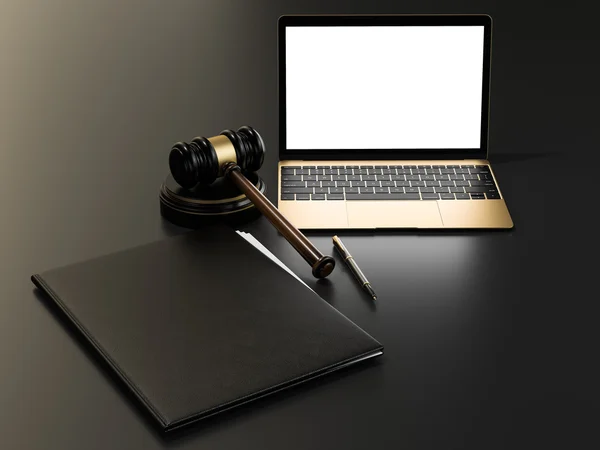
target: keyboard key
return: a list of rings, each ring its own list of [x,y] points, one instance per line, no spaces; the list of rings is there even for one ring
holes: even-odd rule
[[[310,200],[310,194],[297,194],[296,196],[296,200]]]
[[[317,166],[312,166],[312,165],[310,166],[302,166],[302,169],[315,169],[316,167]]]
[[[477,175],[464,175],[465,180],[476,180],[478,179]]]
[[[440,181],[440,186],[445,187],[454,187],[455,185],[453,181]]]
[[[324,170],[322,169],[310,169],[309,171],[310,175],[322,175],[324,174]]]
[[[294,200],[295,198],[295,194],[282,194],[281,196],[281,200]]]
[[[420,177],[417,175],[406,175],[406,180],[411,181],[420,181]]]
[[[471,180],[470,182],[471,186],[475,187],[478,186],[495,186],[494,182],[491,180],[479,181],[481,180]]]
[[[319,187],[321,186],[321,182],[319,181],[307,181],[306,184],[307,187]]]
[[[415,165],[404,165],[403,168],[406,169],[417,169],[417,166]]]
[[[455,199],[454,194],[450,193],[441,193],[440,196],[441,199],[444,200],[453,200]]]
[[[322,181],[321,184],[322,187],[335,187],[335,182],[333,181]]]
[[[396,174],[396,171],[393,169],[382,169],[382,173],[383,175],[387,175]]]
[[[297,175],[309,175],[309,170],[307,169],[297,169],[295,173]]]
[[[476,200],[481,199],[485,199],[485,195],[482,193],[471,193],[471,198]]]
[[[453,169],[440,169],[441,174],[453,174],[455,173]]]
[[[301,178],[305,181],[317,181],[317,176],[315,175],[303,175],[303,178]]]
[[[396,181],[395,183],[397,187],[408,187],[410,186],[410,182],[408,181]]]
[[[400,168],[396,171],[398,175],[410,175],[411,173],[412,172],[408,169],[402,169]]]
[[[426,173],[432,175],[439,175],[440,173],[440,169],[438,168],[433,168],[429,169],[426,169]]]
[[[404,188],[406,193],[417,193],[419,192],[419,188],[417,187],[406,187]]]
[[[459,167],[464,168],[468,168],[466,169],[475,168],[475,166],[473,165],[462,165]]]
[[[351,185],[350,182],[351,181],[337,181],[336,183],[336,187],[349,187]]]
[[[462,174],[460,175],[451,175],[449,176],[450,180],[462,180],[460,181],[464,180],[464,176]]]
[[[306,187],[306,186],[305,182],[301,181],[283,181],[282,184],[283,187]]]
[[[374,193],[374,188],[368,187],[362,188],[361,186],[360,191],[361,194],[367,193],[372,194]]]
[[[447,187],[436,187],[435,190],[436,193],[449,193],[449,188]]]
[[[347,168],[345,169],[340,169],[339,171],[339,175],[352,175],[353,173],[352,169]]]
[[[421,178],[422,181],[434,181],[435,179],[433,175],[422,175]]]
[[[453,169],[460,168],[460,166],[458,165],[446,165],[447,168],[451,168]]]
[[[456,199],[463,200],[470,200],[470,195],[466,193],[455,193]]]
[[[374,188],[375,193],[383,193],[388,194],[389,192],[389,188],[387,187],[378,187]]]
[[[372,166],[360,166],[360,169],[372,169],[375,167],[371,165]]]
[[[360,181],[361,179],[360,175],[347,175],[347,180],[350,181]]]
[[[326,187],[322,187],[324,188],[315,188],[314,190],[315,194],[327,194],[328,192],[328,188]]]
[[[288,187],[282,187],[282,193],[287,194],[312,194],[313,192],[313,188],[292,187],[286,188]]]
[[[420,200],[419,194],[404,194],[400,193],[380,194],[362,194],[355,195],[357,194],[346,194],[346,200]]]
[[[441,182],[437,181],[428,181],[427,183],[426,181],[426,186],[429,187],[439,187]]]
[[[456,174],[469,174],[469,170],[468,169],[460,168],[456,168],[455,171]]]
[[[381,181],[387,181],[391,180],[391,176],[389,175],[376,175],[376,180]]]
[[[330,166],[326,166],[320,165],[316,167],[317,169],[328,170],[330,169]]]
[[[378,181],[367,181],[366,184],[367,187],[380,187],[380,182]]]
[[[295,169],[288,167],[285,167],[281,168],[281,173],[284,174],[289,174],[293,175]]]
[[[312,194],[311,197],[312,200],[325,200],[325,194]]]
[[[393,187],[395,186],[395,182],[391,181],[381,181],[381,186],[384,187]]]
[[[484,187],[466,187],[465,190],[468,193],[480,193],[482,194],[486,192],[488,190]]]
[[[497,191],[495,192],[488,192],[486,193],[486,197],[489,199],[499,199],[501,198],[499,193]]]
[[[435,193],[422,193],[421,196],[423,200],[435,200],[439,199],[439,194]]]
[[[466,187],[470,186],[468,181],[455,181],[455,185],[458,187],[463,186],[461,187]]]
[[[462,187],[450,187],[450,192],[455,193],[464,193],[464,188]]]
[[[420,187],[419,190],[422,193],[434,193],[434,188],[430,187]]]
[[[366,169],[355,169],[354,171],[354,175],[366,175],[368,174],[368,170]]]
[[[357,188],[352,187],[348,187],[344,188],[344,190],[345,193],[350,193],[357,194],[359,193],[359,189]]]
[[[338,169],[325,169],[324,174],[327,175],[338,175]]]
[[[362,181],[375,181],[376,179],[375,175],[364,175],[360,178],[362,178]]]
[[[391,180],[396,181],[405,181],[405,176],[403,175],[392,175],[391,178]]]
[[[418,165],[418,169],[429,169],[433,166],[429,165]]]
[[[331,169],[344,169],[345,167],[346,166],[333,165],[335,166],[331,166]]]
[[[390,190],[391,193],[404,193],[404,189],[401,187],[391,187]]]
[[[300,175],[282,175],[282,181],[300,181],[302,180],[302,176]]]
[[[323,181],[332,181],[332,176],[330,175],[318,175],[317,178],[318,180]]]
[[[412,187],[424,187],[426,186],[426,182],[422,181],[412,181],[410,182]],[[427,184],[429,183],[431,182],[427,182]]]
[[[424,169],[412,169],[412,171],[411,171],[413,175],[425,175],[426,173]]]
[[[327,196],[327,200],[344,200],[344,195],[343,193],[341,194],[328,194]]]
[[[346,175],[334,175],[333,177],[332,175],[332,180],[337,181],[346,181]]]
[[[284,166],[286,167],[282,167],[282,169],[301,169],[301,166]]]
[[[362,181],[352,181],[351,183],[352,187],[364,187],[366,186],[366,182]]]
[[[339,187],[330,187],[329,189],[329,193],[332,194],[342,194],[343,192],[343,188]]]

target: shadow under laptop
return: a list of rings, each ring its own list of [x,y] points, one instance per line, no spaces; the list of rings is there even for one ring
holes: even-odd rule
[[[33,294],[46,309],[61,325],[64,330],[68,334],[105,379],[110,383],[125,400],[125,404],[141,419],[146,429],[167,447],[176,447],[192,439],[215,432],[249,416],[264,413],[268,413],[270,408],[274,407],[281,402],[290,402],[292,399],[310,392],[318,392],[319,387],[328,385],[344,378],[382,364],[383,356],[366,360],[361,362],[290,387],[273,393],[233,408],[170,431],[163,431],[160,426],[142,403],[131,391],[122,379],[117,376],[105,360],[97,355],[97,351],[76,327],[70,322],[65,313],[40,290],[34,287]]]
[[[472,229],[450,229],[452,228],[436,229],[400,228],[396,229],[391,228],[365,229],[352,229],[310,230],[300,230],[308,236],[319,237],[330,237],[333,235],[337,235],[343,238],[345,236],[359,236],[370,237],[386,235],[389,236],[483,236],[492,234],[501,235],[511,235],[516,229],[516,223],[512,229],[494,229],[490,228]]]

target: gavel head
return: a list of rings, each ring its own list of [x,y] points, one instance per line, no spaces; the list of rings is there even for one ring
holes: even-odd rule
[[[257,171],[263,164],[265,151],[263,139],[256,130],[248,126],[242,126],[237,131],[225,130],[218,135],[210,138],[200,137],[193,139],[190,143],[180,142],[176,143],[171,150],[169,157],[169,164],[171,173],[176,182],[184,188],[190,189],[199,184],[208,185],[214,182],[218,177],[223,176],[223,165],[232,162],[238,165],[242,171],[253,172]]]

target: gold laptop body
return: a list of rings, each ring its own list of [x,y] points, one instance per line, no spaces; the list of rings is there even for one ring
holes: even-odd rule
[[[360,161],[280,161],[279,166],[279,177],[278,208],[294,225],[301,229],[355,229],[398,228],[431,229],[448,228],[452,229],[469,228],[508,229],[514,226],[499,185],[487,160],[423,161]],[[454,199],[424,200],[395,200],[391,199],[379,200],[326,200],[329,194],[325,194],[325,200],[282,200],[283,195],[282,167],[323,166],[349,166],[431,166],[431,167],[452,165],[463,166],[487,166],[495,183],[498,198],[491,199],[483,198],[486,194],[468,199],[457,199],[457,193],[447,192],[454,195]]]

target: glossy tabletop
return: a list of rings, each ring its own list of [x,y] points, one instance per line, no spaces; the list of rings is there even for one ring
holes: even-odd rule
[[[264,449],[395,448],[430,449],[583,448],[592,445],[599,412],[594,361],[597,357],[596,196],[598,61],[594,56],[598,41],[591,13],[573,3],[560,7],[465,1],[452,7],[446,2],[385,2],[283,1],[107,0],[100,2],[10,0],[2,3],[0,29],[0,449]],[[490,139],[490,158],[516,227],[509,232],[338,232],[379,295],[377,306],[360,289],[341,260],[328,280],[315,281],[307,265],[263,217],[245,226],[328,302],[385,345],[385,354],[376,362],[351,369],[211,419],[187,431],[166,437],[158,434],[118,385],[50,309],[29,279],[31,274],[186,232],[160,218],[157,191],[168,171],[167,158],[172,143],[248,124],[262,132],[268,153],[260,174],[268,184],[268,197],[275,203],[277,150],[276,21],[284,13],[488,13],[494,18]],[[323,253],[334,253],[330,233],[316,232],[308,236]]]

